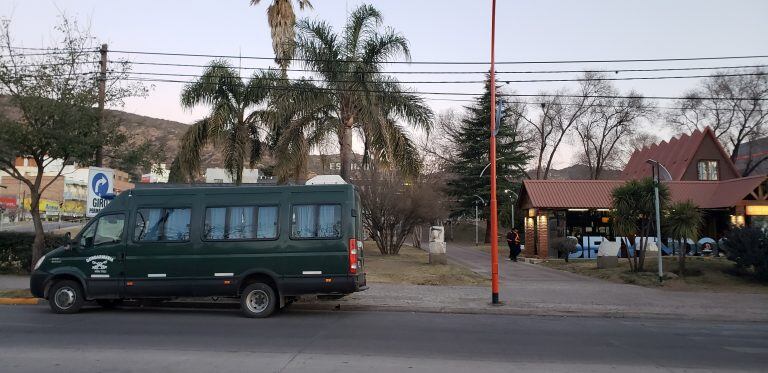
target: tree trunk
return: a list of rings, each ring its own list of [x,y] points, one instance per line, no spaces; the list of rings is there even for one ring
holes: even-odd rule
[[[340,153],[340,160],[341,166],[340,175],[344,180],[349,181],[351,176],[352,149],[353,125],[353,116],[349,115],[342,124],[339,135]]]
[[[31,191],[30,200],[30,212],[35,230],[35,235],[32,247],[32,258],[30,271],[32,271],[34,266],[42,255],[45,244],[44,230],[39,209],[39,203],[41,196],[35,191]]]

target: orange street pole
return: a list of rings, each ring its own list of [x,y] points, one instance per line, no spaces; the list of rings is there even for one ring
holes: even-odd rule
[[[495,20],[496,0],[492,0],[491,40],[490,73],[491,94],[490,133],[490,212],[491,263],[492,283],[492,304],[499,304],[498,243],[497,203],[496,190],[496,141],[495,137],[496,115],[496,96],[495,73]]]

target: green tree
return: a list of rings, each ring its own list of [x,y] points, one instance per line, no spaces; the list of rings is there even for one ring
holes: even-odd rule
[[[616,235],[625,237],[632,243],[636,242],[638,236],[639,240],[632,253],[627,250],[630,267],[633,272],[643,272],[649,234],[655,231],[655,206],[654,181],[650,178],[645,178],[641,180],[629,180],[623,185],[612,190],[613,226]],[[659,198],[662,211],[669,203],[669,190],[665,184],[659,182]]]
[[[674,239],[680,240],[681,244],[680,250],[678,250],[678,275],[682,277],[685,272],[685,263],[686,253],[685,242],[689,239],[697,240],[702,222],[702,214],[697,205],[690,201],[678,202],[669,206],[665,219],[665,224],[668,235]]]
[[[271,5],[267,9],[268,22],[270,27],[275,57],[275,61],[281,68],[284,76],[286,74],[286,70],[294,56],[295,52],[295,29],[296,19],[294,10],[292,0],[273,0]],[[313,8],[309,0],[297,0],[300,9],[309,8]],[[259,4],[261,0],[250,0],[251,5],[255,5]]]
[[[55,29],[55,37],[50,48],[32,51],[14,46],[11,34],[11,22],[5,18],[0,24],[0,94],[9,96],[9,107],[0,113],[0,170],[28,187],[30,199],[30,212],[35,230],[35,236],[32,248],[32,264],[40,258],[45,242],[39,203],[44,193],[62,174],[65,165],[75,163],[87,165],[93,161],[96,150],[104,145],[108,151],[111,166],[120,161],[117,142],[129,139],[123,132],[106,130],[100,126],[100,116],[97,110],[98,96],[97,64],[98,52],[92,36],[74,21],[63,17]],[[119,62],[111,66],[113,71],[107,76],[107,104],[120,105],[125,97],[144,94],[146,90],[140,85],[125,84],[121,82],[130,67],[126,62]],[[27,174],[15,165],[20,156],[34,161],[35,172]]]
[[[483,95],[475,99],[475,103],[466,108],[467,113],[461,121],[460,127],[452,135],[450,141],[456,149],[456,158],[453,164],[448,167],[448,171],[455,177],[448,183],[448,194],[457,199],[451,216],[474,216],[475,203],[479,201],[476,196],[480,196],[487,202],[490,198],[490,172],[486,167],[490,162],[489,152],[491,101],[490,81],[488,78]],[[523,150],[518,132],[520,121],[519,108],[511,105],[502,105],[500,124],[496,137],[497,147],[497,199],[501,216],[510,216],[505,213],[511,210],[511,201],[505,191],[518,193],[520,181],[526,177],[524,169],[531,157]],[[487,218],[485,243],[490,242],[490,220]],[[483,206],[483,216],[488,217],[490,212],[487,206]]]
[[[355,132],[364,140],[364,162],[374,157],[378,164],[394,166],[407,175],[420,168],[420,158],[401,121],[409,123],[421,129],[429,130],[433,117],[432,111],[419,96],[406,90],[395,78],[384,73],[383,68],[387,61],[398,57],[411,58],[407,39],[390,28],[381,29],[382,16],[378,10],[369,5],[361,5],[350,14],[343,32],[337,33],[324,21],[301,20],[297,25],[299,32],[297,44],[297,53],[307,67],[313,70],[320,78],[321,82],[312,91],[318,102],[329,103],[331,109],[329,113],[336,125],[327,130],[336,135],[339,145],[342,177],[349,180],[351,171],[352,154],[352,142]]]
[[[272,88],[280,77],[274,70],[257,70],[247,82],[240,78],[236,70],[225,61],[219,60],[210,63],[200,78],[184,87],[181,97],[181,103],[186,109],[202,104],[210,106],[212,111],[207,117],[194,123],[183,136],[179,151],[173,164],[169,178],[170,182],[193,182],[200,173],[200,153],[206,145],[213,144],[224,153],[224,167],[237,185],[241,184],[246,159],[249,159],[249,167],[253,168],[262,156],[262,140],[267,132],[262,119],[264,108]]]

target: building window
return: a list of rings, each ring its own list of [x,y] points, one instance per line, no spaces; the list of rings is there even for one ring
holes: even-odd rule
[[[277,238],[278,210],[276,206],[243,206],[239,207],[230,207],[206,208],[204,239],[209,240],[235,240],[258,239],[273,239]]]
[[[698,162],[698,180],[719,180],[718,161],[714,160],[702,160]]]
[[[293,206],[291,234],[292,238],[337,238],[341,237],[341,205],[301,205]]]
[[[137,210],[136,224],[134,234],[134,241],[185,241],[189,240],[191,211],[189,208],[146,208]]]

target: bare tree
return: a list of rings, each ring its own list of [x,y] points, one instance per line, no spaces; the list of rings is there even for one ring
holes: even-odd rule
[[[653,115],[654,111],[647,101],[639,94],[633,91],[621,99],[618,90],[605,80],[597,84],[604,85],[601,89],[607,97],[602,98],[584,115],[579,118],[575,126],[576,137],[582,148],[582,162],[588,167],[590,179],[600,179],[603,170],[607,167],[617,167],[622,155],[622,150],[630,144],[639,120]]]
[[[441,206],[443,200],[440,193],[431,182],[423,177],[413,180],[405,179],[395,172],[379,170],[372,164],[368,169],[363,171],[361,180],[356,182],[359,188],[363,210],[362,214],[364,227],[370,232],[371,237],[376,243],[382,255],[397,255],[404,241],[411,236],[417,226],[434,222],[448,214]]]
[[[452,141],[457,135],[461,125],[462,113],[453,109],[449,109],[438,114],[435,121],[434,128],[429,132],[420,137],[419,145],[419,149],[424,159],[424,165],[434,170],[445,170],[448,165],[455,163],[458,152],[456,144]]]
[[[764,69],[757,68],[753,70],[731,70],[718,72],[703,80],[700,87],[687,93],[677,104],[678,108],[669,112],[667,116],[667,122],[676,127],[679,132],[689,132],[709,127],[714,131],[715,135],[731,152],[731,160],[735,161],[741,147],[745,142],[764,137],[768,118],[768,75]],[[743,171],[743,176],[749,175],[762,160],[758,159]]]
[[[537,106],[535,117],[528,116],[525,112],[520,112],[522,121],[530,127],[529,131],[533,134],[536,167],[534,175],[536,179],[547,179],[555,156],[561,144],[571,133],[576,123],[589,113],[594,106],[599,103],[599,96],[604,96],[606,87],[600,80],[596,80],[600,75],[589,72],[584,74],[584,79],[575,93],[567,90],[560,90],[547,96],[543,96],[541,101]]]

